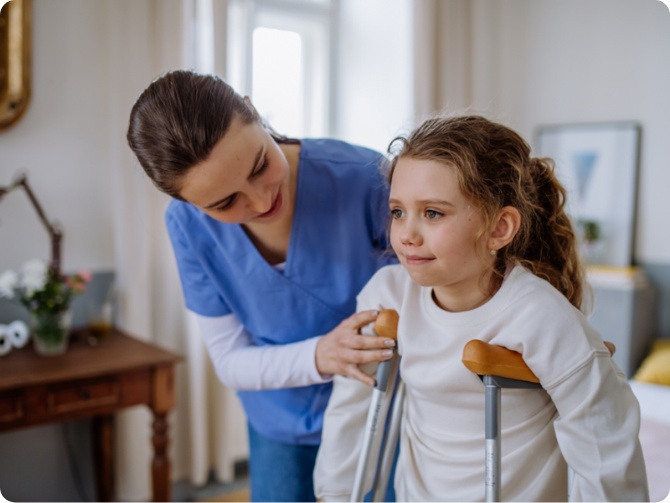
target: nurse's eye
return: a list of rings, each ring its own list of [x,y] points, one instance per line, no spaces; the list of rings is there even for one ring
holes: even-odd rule
[[[269,165],[269,161],[266,155],[263,162],[263,164],[251,175],[254,177],[258,176],[264,172],[268,166]]]
[[[443,214],[439,212],[434,210],[426,210],[425,214],[426,218],[431,219],[435,219],[442,215]]]
[[[394,209],[392,210],[391,211],[391,215],[393,219],[398,219],[404,216],[404,214],[402,210],[398,209]]]
[[[224,203],[220,206],[215,208],[217,212],[218,211],[224,211],[230,208],[234,202],[236,198],[236,194],[234,194],[228,198],[225,203]]]

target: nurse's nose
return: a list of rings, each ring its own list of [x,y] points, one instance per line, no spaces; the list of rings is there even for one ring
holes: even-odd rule
[[[247,196],[249,201],[249,208],[253,211],[262,214],[268,212],[271,208],[273,203],[271,191],[261,188],[252,188]]]

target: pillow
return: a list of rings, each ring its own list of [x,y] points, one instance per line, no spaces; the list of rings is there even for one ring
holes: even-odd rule
[[[650,354],[644,360],[641,366],[633,378],[639,381],[670,386],[670,340],[657,339],[652,347]]]

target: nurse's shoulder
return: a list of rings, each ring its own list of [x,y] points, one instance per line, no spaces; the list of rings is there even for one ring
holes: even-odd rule
[[[213,220],[188,202],[175,199],[172,199],[165,212],[165,219],[168,231],[171,235],[174,231],[186,234],[189,230],[193,230],[203,225],[205,221]]]
[[[325,162],[332,165],[336,165],[342,168],[365,169],[374,168],[378,169],[384,158],[382,154],[369,148],[355,145],[339,140],[333,139],[306,139],[302,140],[301,155],[301,159],[313,162]]]

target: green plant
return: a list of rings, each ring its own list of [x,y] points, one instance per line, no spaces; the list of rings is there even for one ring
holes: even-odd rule
[[[25,263],[22,267],[20,275],[9,269],[0,276],[0,297],[16,298],[34,315],[41,317],[58,314],[66,310],[74,296],[84,292],[87,284],[91,279],[91,273],[83,269],[72,275],[61,275],[54,269],[47,266],[45,262],[35,259]]]
[[[596,241],[600,238],[600,229],[599,224],[595,221],[583,220],[579,220],[579,226],[581,227],[583,240],[588,243]]]

